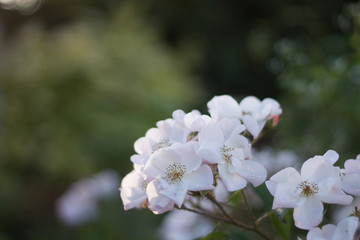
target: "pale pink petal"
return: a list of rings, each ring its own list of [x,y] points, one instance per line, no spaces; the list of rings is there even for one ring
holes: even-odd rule
[[[188,186],[188,190],[195,191],[207,190],[211,190],[214,189],[213,182],[213,174],[211,168],[207,165],[203,165],[197,170],[185,176],[185,177],[184,181],[186,181]]]
[[[348,174],[343,177],[342,182],[342,187],[344,191],[355,196],[356,196],[360,197],[360,172],[359,174],[353,173],[355,174]]]
[[[252,183],[255,187],[260,185],[261,184],[265,181],[267,176],[267,172],[265,168],[259,163],[254,161],[248,160],[243,160],[245,161],[241,161],[241,166],[237,169],[239,174],[247,180],[247,181]]]
[[[296,226],[301,229],[311,229],[316,226],[322,221],[323,215],[323,205],[319,199],[312,197],[308,198],[306,198],[302,205],[299,206],[294,208],[294,215],[293,215],[295,223]]]
[[[227,164],[226,163],[224,164],[219,164],[218,166],[219,174],[226,187],[228,191],[235,191],[243,188],[246,187],[247,182],[246,181],[244,178],[237,174],[231,174],[228,170]]]

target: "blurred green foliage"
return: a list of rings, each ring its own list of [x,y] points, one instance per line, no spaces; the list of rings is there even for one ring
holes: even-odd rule
[[[185,109],[202,99],[202,92],[195,78],[189,75],[186,64],[179,54],[170,51],[158,41],[156,30],[146,25],[134,7],[130,5],[124,5],[108,23],[100,19],[86,18],[47,32],[40,23],[27,24],[11,41],[4,43],[0,76],[1,99],[0,178],[0,219],[1,225],[0,230],[11,239],[72,239],[63,229],[60,235],[53,229],[56,224],[54,216],[54,201],[69,185],[73,181],[105,168],[115,168],[123,177],[131,168],[130,156],[133,152],[133,142],[142,135],[159,120],[170,117],[173,110],[180,107]],[[74,239],[111,239],[116,238],[131,239],[125,234],[149,234],[149,240],[154,232],[154,222],[150,222],[152,218],[144,218],[142,232],[129,231],[132,222],[125,218],[133,216],[134,222],[147,213],[123,213],[121,201],[117,198],[114,210],[108,209],[105,221],[95,235],[93,226],[84,227],[85,237],[80,237],[76,230],[73,234]],[[109,218],[120,218],[111,223]]]

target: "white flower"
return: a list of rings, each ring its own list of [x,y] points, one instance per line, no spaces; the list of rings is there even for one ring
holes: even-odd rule
[[[213,189],[213,175],[211,169],[208,165],[201,165],[202,161],[196,154],[197,142],[192,141],[185,144],[175,144],[169,148],[160,149],[151,156],[144,169],[144,172],[148,175],[154,178],[160,189],[159,194],[168,198],[176,203],[180,208],[186,196],[188,190],[192,191],[211,190]]]
[[[355,233],[358,227],[358,222],[359,222],[357,217],[347,217],[340,221],[338,225],[337,226],[330,224],[324,225],[321,229],[319,228],[314,228],[309,231],[307,235],[307,240],[353,240],[354,238]]]
[[[160,149],[168,147],[175,143],[182,143],[186,142],[187,135],[186,134],[185,129],[177,125],[175,120],[171,119],[160,121],[157,122],[157,128],[152,128],[147,131],[145,137],[142,137],[137,140],[134,145],[135,151],[138,153],[131,157],[131,161],[135,164],[143,166],[145,165],[149,157],[155,152]]]
[[[245,98],[240,102],[239,106],[241,113],[241,119],[249,132],[253,135],[256,139],[264,127],[267,120],[274,118],[282,113],[282,110],[279,103],[275,100],[270,98],[265,98],[262,102],[257,98],[253,96],[250,96]]]
[[[245,97],[238,105],[237,101],[230,96],[226,95],[216,96],[208,102],[209,112],[212,118],[218,121],[224,118],[233,118],[240,119],[254,138],[257,138],[264,127],[268,119],[273,119],[275,123],[278,117],[282,112],[280,105],[277,101],[271,98],[265,98],[262,102],[257,98],[253,96]]]
[[[166,190],[167,186],[163,186],[160,181],[154,180],[148,184],[146,189],[146,193],[148,197],[148,208],[155,214],[161,214],[168,211],[172,210],[174,207],[174,201],[173,201],[167,197],[162,195],[160,192],[164,190]]]
[[[214,190],[214,196],[216,200],[216,201],[221,202],[227,202],[229,197],[230,193],[231,192],[227,191],[226,187],[221,179],[217,179],[217,184]]]
[[[360,155],[358,155],[356,160],[351,159],[346,161],[344,165],[345,167],[345,174],[342,179],[342,187],[344,191],[348,193],[356,196],[360,196]]]
[[[249,180],[255,187],[264,182],[266,178],[266,169],[259,163],[251,160],[250,150],[251,152],[251,145],[247,138],[239,134],[246,129],[242,126],[239,120],[234,119],[224,118],[219,123],[204,126],[199,135],[199,143],[200,147],[198,151],[198,155],[211,164],[218,164],[218,169],[220,177],[224,183],[228,191],[235,191],[244,188]]]
[[[145,176],[141,174],[137,171],[133,170],[133,171],[126,175],[123,179],[121,183],[120,191],[120,195],[123,202],[124,207],[125,211],[133,208],[141,208],[144,201],[146,201],[147,197],[146,192],[147,183],[145,179]]]
[[[235,118],[239,119],[241,116],[241,114],[239,106],[236,100],[230,96],[228,95],[223,95],[221,96],[216,96],[211,99],[207,104],[211,117],[215,119],[215,120],[219,120],[223,118]]]
[[[163,240],[191,240],[201,238],[205,236],[211,232],[215,226],[215,224],[207,218],[204,217],[195,213],[190,212],[181,210],[177,210],[168,214],[165,218],[161,226],[160,235]]]
[[[330,150],[322,156],[316,156],[304,162],[300,174],[293,168],[289,167],[280,171],[273,176],[266,183],[267,188],[274,197],[273,209],[280,208],[294,208],[294,219],[296,227],[303,229],[310,229],[316,226],[321,222],[323,215],[323,206],[322,202],[337,204],[350,204],[353,198],[347,195],[342,191],[339,173],[340,169],[332,165],[338,160],[338,155],[334,150]]]
[[[90,178],[82,179],[72,184],[68,190],[56,201],[56,213],[59,219],[65,224],[71,226],[76,226],[88,221],[96,218],[98,214],[98,203],[100,200],[109,198],[116,195],[116,189],[119,183],[118,174],[113,170],[104,170]]]
[[[252,155],[252,159],[260,163],[266,168],[268,175],[272,175],[281,170],[287,167],[293,166],[291,167],[293,167],[298,165],[298,161],[297,157],[293,151],[287,150],[276,151],[268,147],[260,150],[257,150],[253,149]]]
[[[205,115],[201,115],[201,113],[197,110],[193,110],[189,113],[185,113],[184,111],[180,110],[176,110],[172,114],[175,121],[182,127],[187,130],[188,130],[188,134],[192,133],[199,132],[205,124],[209,123],[212,120],[209,116]],[[189,138],[186,139],[189,140]]]

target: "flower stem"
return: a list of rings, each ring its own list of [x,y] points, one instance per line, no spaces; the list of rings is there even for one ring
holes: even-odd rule
[[[237,221],[230,215],[229,215],[220,203],[216,201],[216,200],[210,191],[206,196],[211,202],[215,204],[224,215],[227,218],[224,218],[224,221],[233,225],[256,233],[266,240],[272,240],[264,234],[258,227],[255,222],[255,218],[250,211],[249,206],[246,199],[245,194],[241,191],[243,195],[246,206],[252,217],[253,225],[253,227]]]

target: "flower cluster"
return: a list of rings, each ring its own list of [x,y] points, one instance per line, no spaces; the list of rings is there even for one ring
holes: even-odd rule
[[[228,95],[214,97],[207,104],[210,115],[202,115],[197,109],[187,113],[181,110],[174,111],[171,118],[157,122],[156,127],[148,130],[145,135],[134,143],[136,154],[131,157],[135,169],[123,178],[120,189],[125,210],[148,207],[153,213],[158,214],[177,208],[199,213],[256,233],[264,239],[271,239],[259,227],[260,220],[275,212],[269,212],[257,219],[251,214],[245,191],[237,191],[244,189],[250,182],[255,188],[265,182],[268,190],[274,198],[272,209],[293,208],[293,217],[296,228],[308,230],[307,239],[353,239],[359,226],[360,213],[356,206],[354,216],[344,218],[336,225],[328,224],[321,228],[317,227],[322,221],[324,213],[324,203],[330,204],[351,205],[354,196],[360,197],[360,155],[355,159],[350,159],[345,162],[344,169],[334,165],[340,156],[333,150],[329,150],[323,155],[317,155],[305,161],[299,173],[294,167],[297,163],[297,157],[289,151],[281,152],[276,155],[268,151],[256,152],[252,158],[252,146],[263,134],[265,129],[271,128],[277,123],[282,110],[278,102],[268,97],[261,101],[254,96],[246,97],[239,103]],[[230,199],[238,193],[242,193],[241,199],[252,219],[253,225],[241,222],[227,212]],[[217,215],[215,209],[208,210],[195,202],[202,199],[195,196],[204,196],[219,209],[222,215]],[[268,172],[275,174],[266,181]]]
[[[134,145],[136,154],[131,157],[135,169],[123,178],[120,189],[125,210],[133,208],[147,207],[156,214],[162,213],[171,210],[175,207],[181,208],[183,204],[194,192],[207,191],[213,191],[216,199],[222,199],[230,192],[245,188],[249,182],[256,187],[264,182],[267,176],[266,169],[259,163],[251,159],[251,141],[256,139],[265,127],[267,122],[272,126],[276,124],[282,111],[278,102],[269,98],[262,101],[252,96],[245,98],[239,103],[227,94],[222,96],[216,96],[208,102],[208,106],[210,115],[202,115],[197,109],[187,113],[181,110],[174,111],[171,118],[157,122],[156,127],[148,130],[145,135],[136,141]]]

